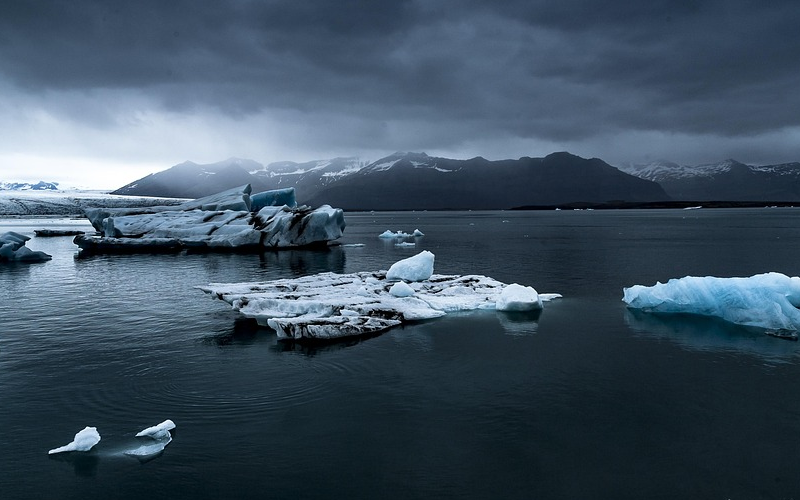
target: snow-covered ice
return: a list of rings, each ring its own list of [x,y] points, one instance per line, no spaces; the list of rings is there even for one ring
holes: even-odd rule
[[[415,293],[414,289],[404,282],[400,281],[391,286],[389,290],[390,294],[396,297],[412,297]]]
[[[783,274],[774,272],[746,277],[723,278],[710,276],[704,277],[689,276],[650,286],[637,285],[624,289],[623,301],[630,307],[648,312],[665,313],[684,313],[718,317],[736,324],[772,330],[800,331],[800,277],[789,277]]]
[[[498,311],[519,312],[542,309],[542,301],[537,292],[534,288],[513,283],[505,287],[496,301],[496,307]]]
[[[230,304],[232,308],[247,317],[256,319],[259,324],[273,328],[280,338],[303,339],[327,339],[368,334],[382,331],[405,322],[437,318],[450,312],[483,309],[496,309],[496,303],[507,285],[491,278],[478,275],[431,275],[434,258],[432,253],[425,251],[417,255],[399,262],[392,266],[401,271],[401,275],[416,279],[402,280],[398,277],[390,279],[388,271],[360,272],[348,274],[325,273],[293,279],[283,279],[266,282],[214,283],[198,288]],[[557,298],[558,294],[541,294],[542,301]]]
[[[416,237],[421,237],[425,235],[419,229],[415,229],[412,233],[408,233],[401,230],[394,232],[387,229],[377,237],[384,239],[400,239]]]
[[[48,454],[55,454],[64,452],[79,451],[88,451],[98,443],[101,439],[96,427],[87,427],[75,434],[73,441],[63,446],[49,450]]]
[[[422,281],[429,279],[433,273],[434,261],[434,254],[429,251],[425,250],[414,256],[399,261],[393,264],[386,273],[387,280]]]
[[[50,255],[40,251],[34,251],[25,246],[30,237],[14,232],[10,231],[0,235],[0,262],[40,262],[53,259]]]

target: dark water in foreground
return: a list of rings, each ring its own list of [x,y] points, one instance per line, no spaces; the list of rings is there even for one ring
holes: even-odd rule
[[[0,268],[0,498],[571,498],[787,498],[800,496],[800,345],[708,320],[633,315],[621,303],[622,287],[689,275],[743,276],[772,270],[800,276],[800,209],[683,211],[398,213],[350,214],[344,243],[365,243],[363,247],[339,247],[326,252],[291,251],[260,255],[100,256],[77,260],[71,238],[33,238],[27,246],[55,255],[50,263]],[[255,281],[317,273],[382,269],[425,248],[435,253],[438,273],[483,274],[565,296],[548,304],[538,320],[489,312],[465,313],[395,329],[374,338],[314,348],[286,344],[192,287],[210,282]],[[133,434],[168,417],[177,423],[173,441],[162,455],[144,464],[121,453],[136,444]],[[103,438],[91,453],[52,458],[46,454],[87,425],[96,426]],[[426,233],[415,249],[398,248],[376,237],[386,229],[412,231],[416,227]],[[0,232],[75,225],[74,221],[0,220]]]

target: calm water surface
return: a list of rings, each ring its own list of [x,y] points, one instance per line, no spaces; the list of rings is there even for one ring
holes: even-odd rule
[[[655,317],[629,312],[621,301],[622,287],[689,275],[745,276],[770,271],[800,276],[800,210],[791,209],[678,211],[347,213],[346,245],[325,251],[289,251],[259,255],[143,255],[78,258],[70,238],[32,238],[28,246],[54,255],[43,265],[0,265],[0,498],[74,498],[788,498],[800,496],[799,344],[704,319]],[[548,303],[539,318],[488,312],[464,313],[398,328],[373,338],[311,348],[285,343],[193,287],[213,282],[259,281],[332,271],[349,272],[380,269],[424,249],[435,253],[437,273],[481,274],[565,295],[562,300]],[[138,444],[133,434],[168,417],[178,425],[164,454],[143,463],[122,453]],[[90,453],[48,456],[47,450],[65,444],[84,426],[97,426],[103,440]],[[91,227],[81,221],[48,219],[2,219],[0,229],[30,234],[43,227]],[[415,248],[400,248],[376,236],[387,229],[410,231],[423,230]]]

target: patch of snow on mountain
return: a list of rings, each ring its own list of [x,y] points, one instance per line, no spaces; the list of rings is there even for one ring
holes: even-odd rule
[[[730,171],[734,165],[741,165],[733,160],[726,160],[720,163],[704,164],[692,166],[688,165],[680,165],[676,163],[665,161],[658,161],[645,164],[628,164],[620,166],[619,170],[644,179],[658,182],[668,180],[674,180],[700,177],[711,178],[723,173]]]
[[[381,163],[375,164],[369,167],[370,171],[376,172],[389,170],[398,162],[403,158],[399,158],[393,160]]]

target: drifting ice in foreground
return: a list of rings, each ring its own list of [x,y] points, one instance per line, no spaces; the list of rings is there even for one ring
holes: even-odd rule
[[[96,427],[87,427],[75,434],[73,441],[63,446],[49,450],[48,454],[55,454],[64,452],[79,451],[88,451],[98,443],[101,439]]]
[[[624,289],[623,301],[627,303],[629,307],[657,313],[685,313],[709,316],[715,316],[736,324],[761,328],[770,330],[800,331],[800,277],[791,277],[778,273],[767,273],[742,278],[696,277],[690,276],[672,280],[649,287],[637,285]]]
[[[141,459],[149,458],[162,452],[167,445],[171,443],[172,439],[170,431],[176,427],[172,420],[167,419],[159,424],[145,429],[136,434],[136,437],[146,437],[151,439],[151,441],[136,448],[126,451],[125,454],[131,456]]]
[[[542,309],[542,302],[561,296],[557,294],[538,294],[533,288],[505,284],[488,277],[477,275],[432,275],[434,256],[431,252],[425,251],[395,264],[388,271],[362,272],[347,274],[325,273],[293,279],[284,279],[258,283],[213,284],[197,287],[228,303],[244,316],[256,319],[260,325],[272,327],[281,338],[300,339],[328,339],[376,333],[409,321],[430,319],[442,316],[449,312],[482,309],[517,311]]]
[[[34,251],[24,246],[30,237],[14,232],[7,232],[0,235],[0,262],[12,261],[17,262],[39,262],[51,260],[52,256],[40,251]]]
[[[178,251],[185,248],[221,250],[234,249],[271,249],[323,245],[342,236],[345,225],[343,211],[326,205],[313,209],[307,206],[296,207],[293,188],[265,192],[254,195],[255,204],[251,201],[250,184],[211,196],[191,201],[179,206],[135,211],[134,209],[103,209],[87,210],[87,215],[95,228],[102,232],[103,237],[77,236],[73,241],[83,250],[102,252],[117,251]],[[267,203],[283,203],[279,207]]]

